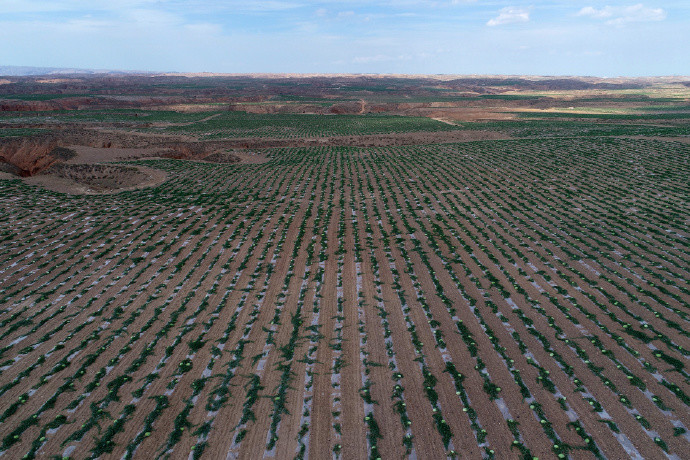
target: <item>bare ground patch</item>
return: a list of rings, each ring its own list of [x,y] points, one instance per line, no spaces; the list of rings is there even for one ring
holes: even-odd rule
[[[158,158],[162,149],[148,148],[101,148],[76,145],[69,147],[77,153],[77,156],[67,161],[68,164],[88,164],[108,162],[128,161],[138,159]]]
[[[259,154],[248,152],[238,152],[236,151],[232,153],[239,158],[241,163],[248,164],[261,164],[270,161],[270,159],[267,155],[263,154]]]
[[[207,141],[205,144],[219,148],[250,149],[291,147],[298,148],[317,146],[339,146],[372,147],[439,144],[485,140],[503,140],[510,139],[510,136],[500,132],[484,130],[453,130],[449,131],[429,131],[350,136],[317,137],[292,139],[272,138],[253,138],[211,141]]]
[[[226,107],[227,104],[218,106],[220,105],[212,103],[201,104],[188,103],[184,104],[176,104],[157,106],[151,108],[157,110],[164,110],[168,111],[170,110],[178,112],[193,113],[209,112],[210,111],[220,110]]]
[[[515,115],[509,112],[510,108],[506,107],[491,107],[492,110],[485,108],[469,108],[465,107],[459,108],[431,108],[415,109],[403,113],[404,115],[421,116],[427,117],[447,124],[456,125],[460,122],[494,121],[501,120],[507,120],[516,119]]]
[[[204,161],[218,163],[233,163],[256,164],[264,163],[270,160],[267,155],[248,151],[242,151],[234,150],[229,152],[218,152],[207,156],[202,159]]]
[[[97,164],[60,164],[50,168],[43,174],[23,179],[27,184],[40,186],[56,192],[75,194],[85,194],[89,195],[115,193],[123,191],[134,190],[158,185],[166,180],[167,175],[164,171],[140,166],[109,165]]]

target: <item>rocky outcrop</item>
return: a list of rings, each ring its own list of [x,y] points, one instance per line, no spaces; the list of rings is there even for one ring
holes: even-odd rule
[[[25,177],[34,175],[56,163],[61,160],[50,153],[58,146],[56,139],[48,136],[28,137],[18,138],[0,139],[0,161],[8,163],[16,168],[18,175]]]
[[[364,113],[365,109],[365,105],[364,101],[354,101],[352,102],[346,102],[334,104],[329,108],[328,113],[335,114],[359,114]]]

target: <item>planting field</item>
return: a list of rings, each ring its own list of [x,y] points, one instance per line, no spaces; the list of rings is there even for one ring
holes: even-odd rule
[[[0,176],[0,453],[6,458],[313,458],[466,458],[681,459],[690,450],[690,330],[690,144],[681,141],[614,137],[571,137],[368,148],[328,146],[261,150],[268,162],[219,164],[174,160],[145,160],[125,163],[163,170],[168,179],[157,187],[93,196],[65,195]],[[199,133],[231,133],[214,127],[215,117]],[[426,119],[425,131],[447,126]]]
[[[150,133],[185,134],[204,139],[260,138],[271,138],[275,139],[383,134],[418,132],[436,132],[458,130],[456,126],[427,118],[384,115],[328,115],[306,114],[257,114],[241,112],[220,112],[178,113],[173,111],[153,110],[148,111],[136,110],[80,110],[54,113],[50,112],[32,112],[24,113],[19,116],[12,112],[0,113],[0,122],[10,126],[29,123],[47,126],[70,123],[74,126],[88,126],[94,124],[109,124]],[[17,128],[15,136],[32,134],[32,130],[24,129],[20,132]],[[13,134],[12,130],[6,129],[8,135]]]
[[[383,115],[335,115],[289,114],[268,115],[239,112],[226,112],[193,124],[168,128],[167,131],[194,134],[204,139],[220,138],[251,137],[288,138],[381,134],[421,131],[448,131],[459,127],[426,118]]]

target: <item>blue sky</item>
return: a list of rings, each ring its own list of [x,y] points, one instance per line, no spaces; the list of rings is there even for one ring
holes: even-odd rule
[[[227,72],[477,74],[588,75],[603,76],[690,75],[690,1],[510,0],[257,0],[0,0],[0,65],[196,72]]]

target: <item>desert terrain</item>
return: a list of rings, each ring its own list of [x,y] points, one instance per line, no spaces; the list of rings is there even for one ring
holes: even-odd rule
[[[690,199],[690,77],[617,79],[503,76],[243,75],[169,74],[0,77],[0,455],[5,458],[332,459],[505,459],[682,459],[690,447]]]

